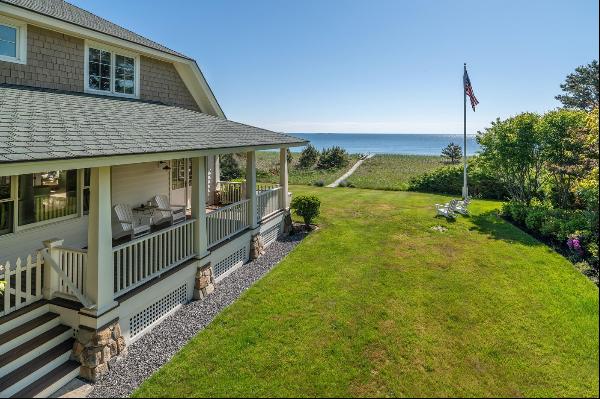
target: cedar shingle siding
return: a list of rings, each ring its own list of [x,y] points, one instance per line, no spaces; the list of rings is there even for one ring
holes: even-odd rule
[[[84,72],[83,68],[84,56],[84,40],[34,26],[28,24],[27,29],[27,65],[0,61],[0,83],[13,84],[78,92],[83,92]]]
[[[144,100],[155,101],[197,111],[200,111],[194,99],[181,79],[179,74],[173,65],[168,63],[142,56],[140,58],[140,99]]]
[[[0,83],[19,85],[76,92],[84,92],[84,40],[78,38],[28,24],[27,29],[27,65],[0,61]],[[140,98],[144,100],[161,102],[167,105],[173,105],[192,110],[200,111],[195,101],[172,64],[146,57],[140,56]]]

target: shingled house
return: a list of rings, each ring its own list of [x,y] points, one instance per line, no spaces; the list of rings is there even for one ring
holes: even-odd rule
[[[217,282],[281,235],[289,205],[286,148],[306,144],[298,138],[230,121],[225,116],[196,62],[192,59],[61,0],[0,0],[0,396],[46,396],[77,375],[93,380],[107,371],[114,360],[126,354],[127,346],[184,302],[210,294]],[[280,185],[256,184],[256,150],[280,149]],[[246,183],[219,181],[219,156],[233,153],[246,155]]]

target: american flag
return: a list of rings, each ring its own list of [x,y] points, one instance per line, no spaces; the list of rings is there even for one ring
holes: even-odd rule
[[[479,102],[475,96],[471,84],[466,68],[465,67],[463,79],[464,85],[465,94],[470,98],[470,100],[473,111],[475,111],[475,107],[479,104]]]

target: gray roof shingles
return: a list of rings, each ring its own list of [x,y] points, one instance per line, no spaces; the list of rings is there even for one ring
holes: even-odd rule
[[[258,146],[303,145],[307,141],[295,137],[235,122],[190,110],[154,103],[103,96],[64,92],[18,86],[0,85],[0,163],[24,161],[78,158],[117,155]]]
[[[16,6],[44,15],[54,18],[115,37],[134,43],[177,56],[192,59],[173,50],[124,28],[98,16],[62,0],[0,0],[2,2]]]

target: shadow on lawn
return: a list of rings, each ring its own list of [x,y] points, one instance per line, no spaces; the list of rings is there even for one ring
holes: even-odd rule
[[[493,237],[495,239],[510,242],[516,242],[530,246],[539,246],[544,244],[512,224],[500,217],[497,211],[489,211],[478,215],[472,215],[469,220],[475,225],[469,229],[472,231],[477,231]]]

